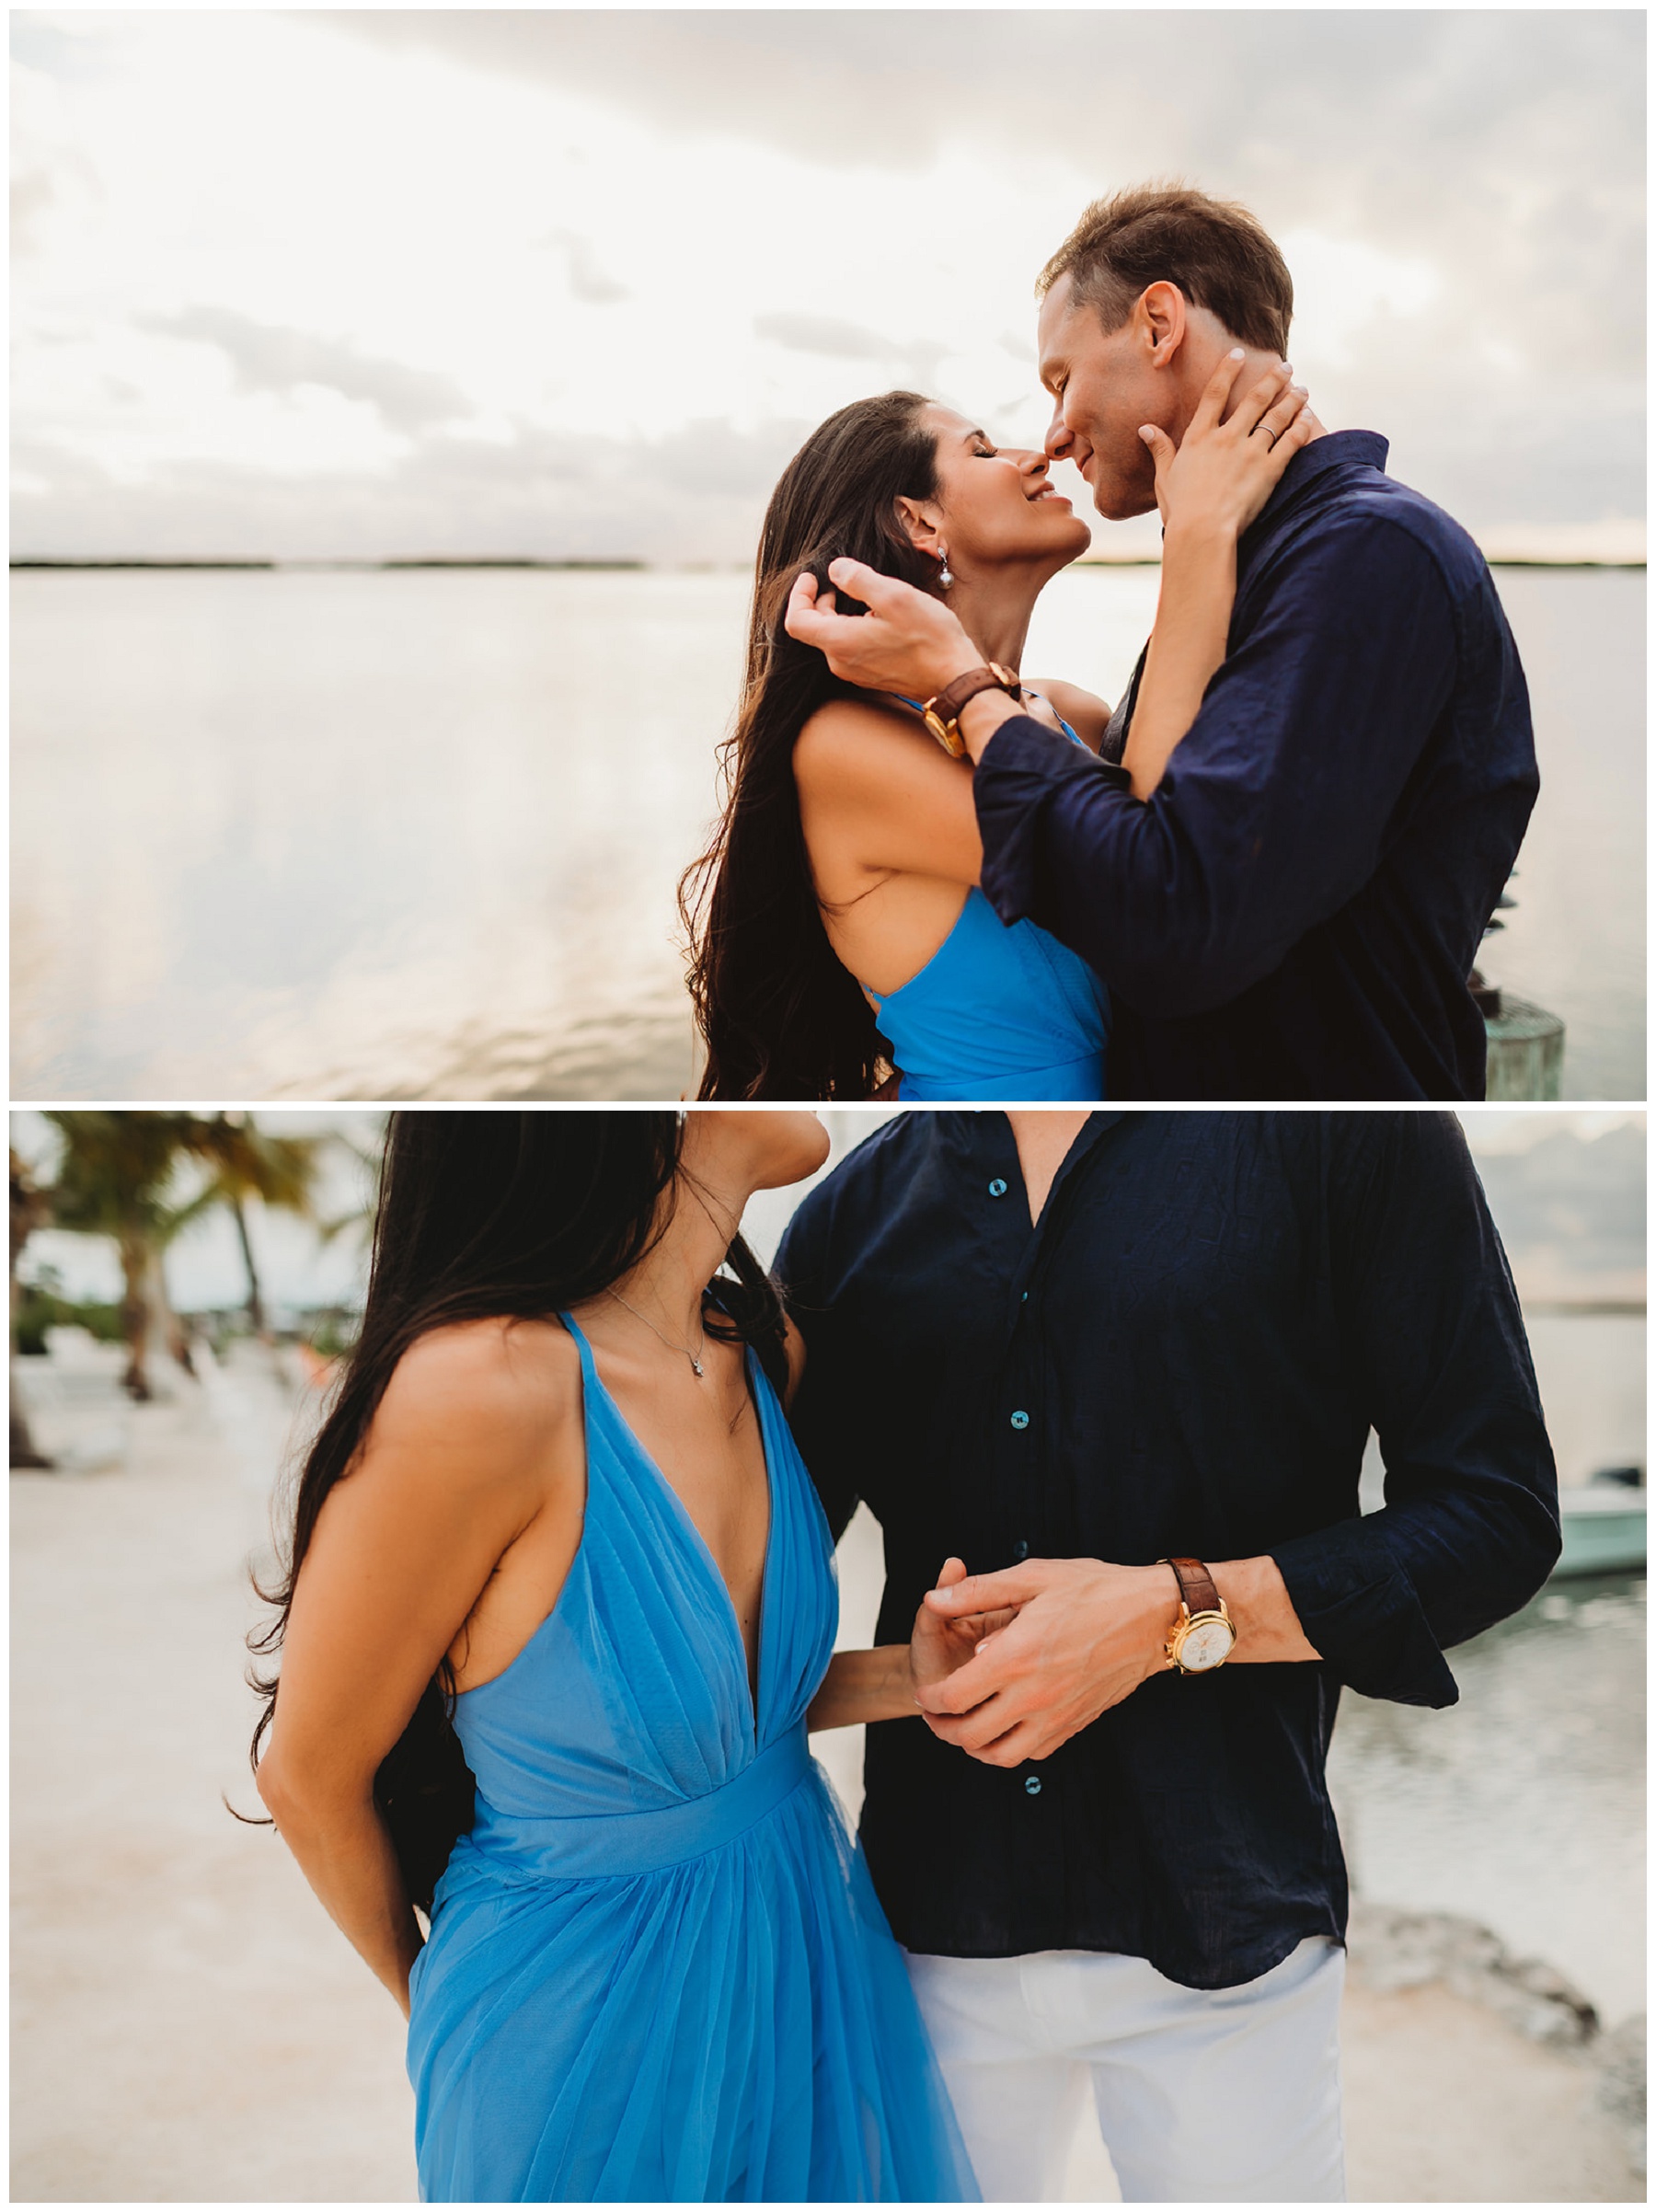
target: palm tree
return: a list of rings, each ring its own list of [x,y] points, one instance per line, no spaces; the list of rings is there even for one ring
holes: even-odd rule
[[[36,1185],[29,1169],[14,1147],[10,1151],[10,1257],[9,1276],[10,1350],[14,1360],[17,1353],[17,1318],[19,1297],[17,1264],[29,1235],[51,1217],[50,1202]],[[14,1469],[49,1469],[54,1463],[35,1446],[15,1381],[10,1397],[9,1440],[9,1466]]]
[[[264,1332],[263,1303],[244,1210],[248,1197],[308,1216],[325,1139],[270,1136],[247,1114],[176,1112],[55,1110],[46,1115],[63,1138],[63,1154],[51,1198],[53,1219],[63,1228],[109,1237],[116,1243],[122,1273],[121,1322],[129,1357],[122,1386],[138,1400],[151,1398],[147,1355],[157,1321],[166,1329],[174,1356],[192,1372],[187,1336],[171,1314],[162,1271],[162,1254],[180,1230],[214,1204],[225,1204],[236,1223],[249,1281],[248,1313],[256,1330]],[[193,1160],[205,1179],[187,1200],[175,1197],[181,1168]]]
[[[121,1383],[131,1396],[141,1401],[152,1398],[146,1360],[155,1315],[154,1280],[165,1245],[208,1203],[205,1192],[182,1206],[168,1203],[181,1160],[197,1147],[203,1117],[178,1112],[54,1110],[46,1114],[63,1138],[63,1152],[50,1196],[54,1221],[64,1229],[109,1237],[117,1246],[123,1281],[121,1318],[129,1357]]]
[[[323,1138],[278,1136],[259,1129],[250,1112],[223,1111],[203,1120],[191,1147],[213,1173],[209,1196],[229,1209],[236,1228],[248,1282],[247,1311],[250,1328],[260,1338],[267,1332],[261,1288],[247,1225],[246,1201],[256,1196],[264,1205],[312,1218]]]

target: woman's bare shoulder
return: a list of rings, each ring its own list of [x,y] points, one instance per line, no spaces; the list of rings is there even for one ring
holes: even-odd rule
[[[445,1325],[422,1333],[399,1360],[374,1414],[365,1444],[364,1459],[394,1457],[402,1464],[442,1464],[453,1478],[472,1484],[514,1483],[544,1467],[546,1454],[580,1412],[581,1387],[580,1356],[569,1333],[556,1322],[490,1317]]]
[[[933,782],[933,762],[946,774],[959,774],[961,766],[934,746],[917,715],[880,699],[828,699],[812,714],[794,743],[794,776],[804,799],[856,799],[859,796],[888,796],[896,782],[907,792],[917,773]]]
[[[868,699],[826,699],[800,723],[800,733],[794,741],[794,766],[806,768],[847,744],[884,736],[909,722],[909,711],[868,696]]]
[[[1044,697],[1062,719],[1068,721],[1089,749],[1098,750],[1112,712],[1108,702],[1079,686],[1056,679],[1029,678],[1027,686]]]

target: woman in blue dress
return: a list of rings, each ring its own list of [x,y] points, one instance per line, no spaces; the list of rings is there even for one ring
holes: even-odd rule
[[[408,2017],[420,2195],[426,2201],[974,2199],[977,2189],[896,1948],[833,1795],[806,1749],[806,1728],[913,1714],[914,1688],[966,1659],[983,1623],[950,1630],[925,1614],[913,1645],[831,1655],[838,1615],[829,1530],[780,1409],[802,1354],[738,1227],[748,1196],[820,1167],[828,1139],[811,1114],[548,1112],[400,1113],[391,1131],[362,1333],[301,1478],[279,1617],[261,1647],[282,1652],[254,1745],[259,1793],[323,1904]]]
[[[1004,927],[978,886],[982,855],[968,760],[952,756],[925,721],[924,702],[861,692],[833,678],[820,651],[788,636],[783,619],[795,579],[843,554],[946,598],[985,660],[1018,673],[1031,614],[1044,584],[1087,548],[1091,532],[1051,483],[1045,453],[997,447],[959,413],[901,390],[845,407],[813,432],[779,479],[761,533],[743,694],[724,764],[729,795],[711,844],[680,885],[693,950],[689,982],[706,1056],[699,1094],[703,1099],[845,1099],[894,1091],[903,1100],[1058,1101],[1101,1099],[1110,1009],[1104,984],[1081,958],[1027,918]],[[1158,500],[1185,527],[1169,535],[1156,623],[1123,758],[1136,798],[1150,796],[1223,656],[1235,587],[1234,541],[1264,503],[1299,444],[1305,396],[1282,370],[1242,397],[1275,433],[1271,442],[1220,433],[1238,368],[1225,363],[1174,459],[1165,438],[1156,449]],[[1110,714],[1104,701],[1066,683],[1029,678],[1025,706],[1075,743],[1098,751]]]

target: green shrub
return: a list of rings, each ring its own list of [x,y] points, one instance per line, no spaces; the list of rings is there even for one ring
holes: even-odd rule
[[[65,1299],[50,1288],[40,1285],[21,1285],[15,1321],[17,1351],[23,1356],[43,1356],[47,1354],[46,1331],[56,1326],[81,1326],[100,1342],[119,1342],[123,1339],[120,1309],[114,1303],[77,1302]]]

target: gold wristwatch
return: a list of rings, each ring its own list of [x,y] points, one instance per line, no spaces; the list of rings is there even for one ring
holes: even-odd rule
[[[942,748],[953,757],[961,757],[967,749],[959,731],[958,718],[970,698],[989,688],[1003,688],[1018,702],[1022,696],[1017,673],[993,661],[957,678],[924,704],[921,709],[924,724]]]
[[[1178,1582],[1181,1596],[1180,1618],[1165,1647],[1170,1666],[1184,1675],[1212,1672],[1225,1664],[1236,1642],[1236,1630],[1205,1564],[1192,1558],[1170,1558],[1156,1562],[1170,1566]]]

